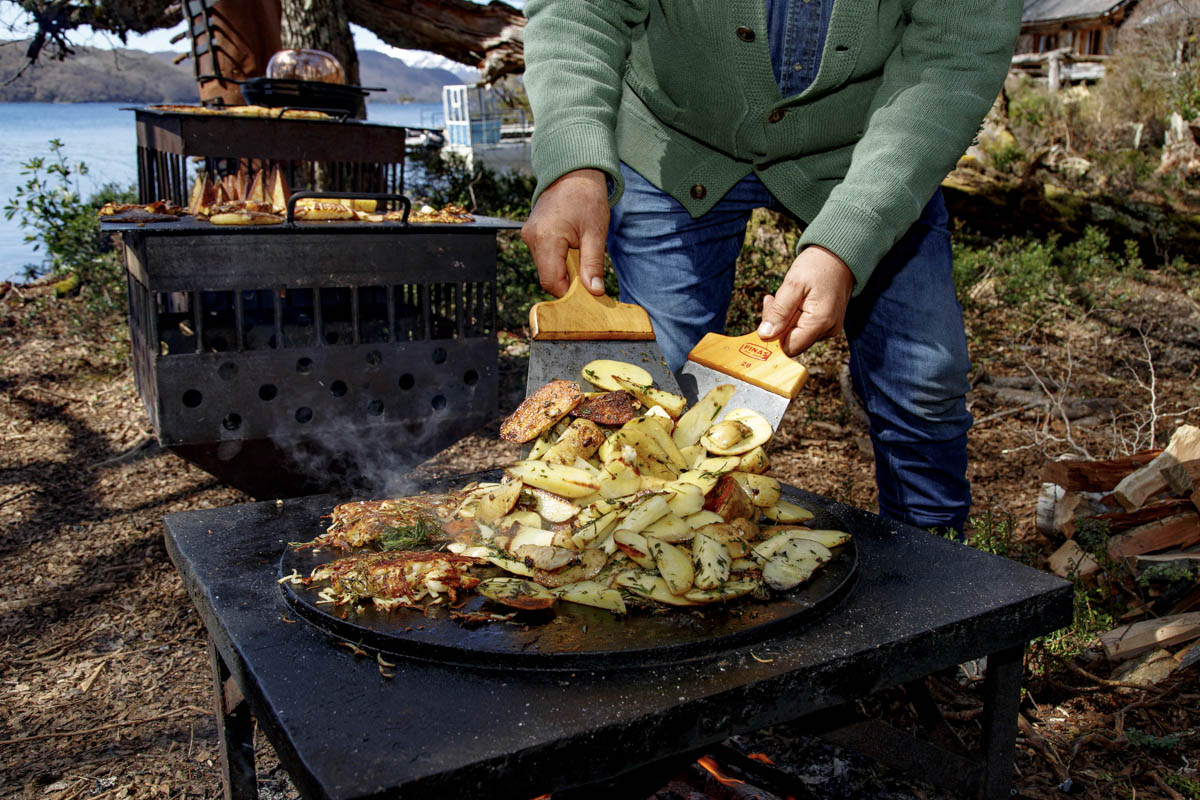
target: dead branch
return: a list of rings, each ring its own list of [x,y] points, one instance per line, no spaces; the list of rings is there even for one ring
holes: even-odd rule
[[[172,711],[144,718],[131,719],[86,729],[74,731],[61,731],[15,738],[0,741],[0,746],[5,746],[43,740],[94,734],[108,730],[162,720],[182,715],[187,713],[202,714],[212,714],[212,710],[189,705]]]
[[[1018,714],[1018,727],[1028,744],[1038,752],[1051,768],[1060,784],[1064,782],[1070,777],[1068,771],[1051,744],[1034,730],[1032,725],[1023,714]]]

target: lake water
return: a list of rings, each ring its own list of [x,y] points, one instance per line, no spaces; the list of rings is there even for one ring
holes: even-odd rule
[[[113,183],[124,187],[135,185],[137,178],[134,116],[127,104],[95,103],[78,104],[0,103],[0,208],[13,198],[16,188],[28,179],[21,174],[22,168],[31,158],[49,156],[49,141],[56,138],[63,143],[63,152],[69,165],[84,162],[88,168],[87,174],[73,176],[78,190],[86,199],[104,184]],[[0,280],[20,276],[25,265],[39,263],[42,255],[24,240],[25,233],[15,219],[8,221],[0,211]],[[393,104],[368,104],[368,121],[384,124],[439,128],[442,124],[441,104],[432,103]]]

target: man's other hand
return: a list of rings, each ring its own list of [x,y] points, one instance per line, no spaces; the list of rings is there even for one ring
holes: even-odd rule
[[[570,286],[565,263],[568,249],[577,248],[580,252],[580,278],[586,289],[596,296],[605,293],[603,279],[605,244],[609,220],[608,191],[605,172],[593,169],[583,169],[566,173],[545,189],[538,199],[522,229],[522,237],[531,250],[542,287],[556,297],[561,297]]]
[[[804,249],[793,262],[776,294],[764,296],[762,321],[757,331],[764,340],[779,338],[782,349],[789,357],[802,353],[819,340],[835,336],[842,331],[846,309],[854,288],[854,277],[845,263],[832,252],[818,246],[809,246]]]

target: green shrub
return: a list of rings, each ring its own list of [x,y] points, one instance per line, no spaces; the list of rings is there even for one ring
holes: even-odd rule
[[[55,275],[67,280],[69,275],[74,275],[89,310],[101,312],[122,308],[125,296],[123,264],[109,240],[101,235],[97,210],[108,201],[130,202],[134,199],[133,190],[106,185],[88,200],[82,199],[75,178],[87,174],[89,168],[83,163],[68,165],[61,140],[49,141],[50,153],[49,157],[35,157],[22,165],[21,174],[25,179],[4,207],[5,218],[18,220],[19,225],[26,230],[25,241],[34,245],[34,250],[44,254],[41,263],[25,266],[26,278]]]

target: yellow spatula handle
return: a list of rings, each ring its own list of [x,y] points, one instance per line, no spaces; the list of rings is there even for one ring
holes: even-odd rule
[[[778,340],[764,341],[753,331],[743,336],[730,337],[714,333],[707,333],[689,354],[689,360],[787,398],[794,399],[808,379],[808,371],[804,366],[795,362],[783,352]]]
[[[651,340],[655,338],[649,315],[640,306],[618,302],[607,295],[594,296],[584,287],[579,276],[579,251],[571,248],[567,255],[566,263],[570,284],[568,291],[560,299],[538,303],[531,307],[529,317],[532,338],[536,340]]]

